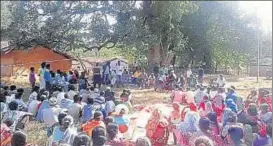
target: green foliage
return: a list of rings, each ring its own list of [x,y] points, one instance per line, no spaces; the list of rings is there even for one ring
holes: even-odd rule
[[[94,56],[94,52],[90,52],[91,49],[100,50],[101,57],[115,57],[119,56],[124,57],[131,62],[139,64],[143,66],[147,66],[147,62],[155,58],[147,58],[149,49],[154,46],[159,46],[161,62],[168,57],[166,56],[171,53],[176,55],[177,65],[186,65],[190,63],[198,64],[202,62],[206,64],[206,68],[210,69],[214,68],[233,66],[237,67],[246,65],[246,60],[250,57],[257,55],[257,30],[261,37],[261,47],[265,49],[260,53],[264,55],[272,52],[272,34],[262,33],[254,27],[256,24],[256,18],[247,16],[238,9],[237,2],[195,1],[144,1],[140,2],[132,1],[114,1],[112,2],[104,1],[5,1],[1,2],[1,35],[9,38],[11,49],[25,49],[38,44],[65,51],[83,56]],[[115,22],[110,22],[110,18],[115,19]],[[136,3],[140,3],[140,7],[136,7]]]

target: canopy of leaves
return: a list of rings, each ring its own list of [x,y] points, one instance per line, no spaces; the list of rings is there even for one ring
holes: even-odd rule
[[[163,59],[170,53],[174,53],[177,58],[177,63],[185,65],[191,63],[197,64],[201,62],[205,63],[208,68],[219,66],[236,65],[245,65],[246,58],[254,55],[257,47],[257,34],[261,34],[261,45],[264,49],[263,53],[272,52],[272,35],[266,33],[262,33],[257,27],[256,17],[249,17],[239,10],[236,2],[198,1],[154,1],[146,0],[144,1],[41,1],[1,1],[1,36],[8,38],[11,49],[26,49],[37,44],[64,51],[74,51],[80,50],[84,52],[93,49],[97,50],[110,48],[124,51],[117,51],[125,56],[130,56],[136,60],[147,60],[148,49],[154,46],[159,46],[161,53],[160,57]]]

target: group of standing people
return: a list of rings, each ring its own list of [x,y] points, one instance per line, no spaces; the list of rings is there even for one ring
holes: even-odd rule
[[[124,87],[126,83],[129,83],[129,71],[123,65],[122,67],[121,61],[118,61],[116,65],[111,67],[110,62],[108,62],[102,67],[101,68],[97,62],[96,66],[93,69],[93,78],[94,86],[98,85],[100,89],[101,84],[109,85],[109,84],[113,87],[118,87],[116,88]]]

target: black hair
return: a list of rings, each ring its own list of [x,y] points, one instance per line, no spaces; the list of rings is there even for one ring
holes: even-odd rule
[[[16,86],[15,85],[11,85],[10,88],[11,92],[12,91],[16,90]]]
[[[10,110],[17,110],[18,108],[18,103],[14,101],[13,101],[8,104],[10,105],[8,105]]]
[[[63,90],[64,89],[60,86],[58,86],[57,89],[57,91],[62,92]]]
[[[50,73],[52,78],[54,78],[56,76],[55,71],[54,73],[51,69]]]
[[[102,117],[102,112],[98,111],[97,110],[94,114],[94,120],[100,120],[101,115]]]
[[[5,104],[6,100],[6,96],[5,93],[0,93],[0,102],[4,102]],[[6,90],[5,92],[7,92]]]
[[[75,90],[75,86],[71,84],[68,86],[68,90],[73,90],[74,91]]]
[[[205,131],[209,130],[210,124],[210,122],[208,118],[200,118],[199,123],[199,127],[201,130],[205,130]]]
[[[73,71],[70,70],[69,73],[71,75],[73,75]]]
[[[105,144],[106,140],[105,128],[100,126],[99,126],[95,128],[94,128],[92,132],[92,136],[93,146],[103,146]]]
[[[8,118],[2,122],[7,125],[9,127],[13,125],[14,121],[12,119]]]
[[[50,64],[46,64],[46,69],[50,69]]]
[[[104,90],[103,92],[102,90],[100,93],[100,96],[104,96],[105,94]]]
[[[10,88],[8,86],[4,86],[3,88],[4,90],[8,90]]]
[[[24,89],[22,88],[18,88],[17,91],[19,93],[24,93]]]
[[[109,139],[112,140],[115,138],[118,133],[119,129],[117,124],[115,123],[109,123],[106,129]]]
[[[75,137],[73,142],[73,146],[90,146],[91,144],[91,140],[89,136],[84,133],[81,133],[79,134]]]
[[[45,68],[46,66],[46,62],[42,62],[41,64],[41,68]]]
[[[38,86],[34,86],[33,91],[34,93],[34,91],[38,93],[40,89],[40,87]]]
[[[11,146],[25,146],[27,142],[26,143],[27,135],[21,131],[16,131],[13,135],[11,141]]]
[[[228,130],[228,134],[229,134],[231,139],[235,142],[239,141],[243,139],[244,135],[243,129],[239,127],[230,127]]]
[[[90,87],[90,91],[94,91],[95,88],[92,86]]]
[[[73,99],[75,103],[79,101],[80,99],[79,95],[77,94],[75,95],[74,95]]]
[[[94,102],[93,98],[89,97],[87,99],[87,104],[93,104]]]
[[[30,67],[30,71],[34,71],[34,67]]]
[[[57,69],[56,73],[61,74],[61,73],[60,69]]]
[[[64,98],[68,99],[69,97],[67,93],[65,93],[64,96]]]
[[[19,92],[15,95],[15,99],[21,99],[22,98],[22,94],[23,93]]]
[[[114,118],[111,116],[109,116],[105,118],[105,125],[108,126],[108,124],[113,123],[114,122]]]
[[[58,115],[58,121],[61,126],[62,124],[62,122],[65,116],[66,118],[67,114],[68,113],[62,112]]]
[[[4,96],[8,96],[9,94],[9,92],[7,90],[3,92]]]

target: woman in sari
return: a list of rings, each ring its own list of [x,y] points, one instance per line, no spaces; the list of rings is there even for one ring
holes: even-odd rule
[[[196,112],[190,111],[186,113],[184,121],[182,122],[176,127],[175,134],[178,140],[180,146],[188,146],[190,145],[189,140],[192,135],[199,130],[198,124],[200,117],[198,113]],[[178,133],[177,131],[178,129]]]
[[[251,125],[253,132],[254,133],[258,133],[259,129],[258,124],[259,126],[260,121],[259,120],[258,112],[258,108],[256,104],[253,103],[249,104],[249,105],[247,109],[245,122],[244,124],[248,124]]]
[[[1,123],[1,146],[7,146],[11,144],[12,135],[12,131],[7,124],[3,123]]]
[[[132,146],[133,144],[134,143],[125,140],[121,137],[118,136],[119,130],[119,128],[117,124],[115,123],[110,123],[107,127],[106,129],[107,133],[107,137],[108,139],[106,143],[106,145],[117,146]]]
[[[219,135],[221,130],[220,124],[219,124],[217,120],[217,116],[215,112],[212,112],[208,114],[208,118],[210,122],[210,127],[212,134],[217,135]]]
[[[272,112],[269,112],[269,108],[268,104],[264,103],[266,104],[262,104],[260,107],[260,111],[259,115],[260,121],[261,119],[264,123],[268,124],[267,125],[272,123]]]
[[[163,146],[167,145],[169,134],[168,127],[168,123],[167,118],[163,117],[163,116],[162,112],[158,109],[154,109],[154,110],[152,113],[151,117],[150,117],[146,126],[146,135],[150,140],[153,146]]]
[[[129,127],[129,119],[126,118],[125,115],[126,114],[128,113],[128,109],[125,105],[121,104],[119,104],[118,106],[117,104],[115,111],[116,115],[114,117],[114,122],[118,124],[119,128],[119,131],[122,133],[126,133],[128,131]]]
[[[102,122],[103,117],[102,113],[100,111],[96,111],[94,114],[94,118],[86,123],[82,124],[82,126],[81,127],[83,132],[87,133],[88,136],[92,136],[92,132],[94,128],[99,127],[97,126],[105,127],[103,120]]]

